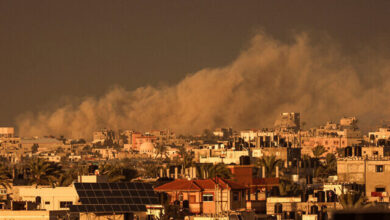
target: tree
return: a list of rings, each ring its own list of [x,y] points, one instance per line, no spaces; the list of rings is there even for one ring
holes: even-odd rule
[[[361,208],[365,206],[365,197],[363,193],[361,192],[354,191],[350,191],[346,193],[342,193],[339,198],[339,201],[341,205],[342,205],[344,209],[356,209]]]
[[[312,152],[315,158],[317,158],[322,157],[320,156],[326,152],[326,149],[323,147],[325,146],[319,145],[317,146],[316,147],[312,149]]]
[[[108,177],[108,181],[111,182],[119,182],[117,181],[127,182],[137,177],[138,174],[136,170],[133,169],[126,166],[125,164],[121,163],[113,163],[105,162],[99,165],[99,171],[101,175],[105,175]]]
[[[165,145],[159,144],[155,147],[156,151],[156,155],[155,158],[158,158],[159,155],[160,157],[161,158],[168,156],[166,155],[167,147]]]
[[[181,159],[180,163],[181,163],[183,169],[190,167],[193,163],[194,156],[192,152],[187,151],[184,147],[180,147],[179,150],[179,155]]]
[[[284,197],[291,196],[295,196],[299,194],[300,190],[300,189],[299,185],[288,180],[281,180],[279,186],[279,192],[280,196]]]
[[[261,167],[265,167],[265,176],[268,177],[272,177],[276,176],[276,167],[283,167],[283,160],[279,159],[276,159],[276,156],[263,156],[258,162],[258,166],[262,169]]]
[[[39,146],[38,144],[33,144],[31,148],[32,153],[34,153],[38,152]]]
[[[57,179],[61,174],[63,172],[61,167],[57,163],[51,162],[48,161],[40,158],[33,158],[27,166],[30,172],[30,182],[34,184],[41,185],[50,185],[54,186],[55,182],[56,183]]]
[[[1,186],[6,189],[11,187],[11,185],[12,179],[9,171],[6,167],[2,165],[0,168],[0,186]]]
[[[222,163],[221,163],[213,165],[214,164],[202,164],[199,166],[197,166],[197,176],[201,179],[206,179],[218,177],[225,179],[229,179],[233,176],[230,170],[231,169],[228,169],[226,165]]]
[[[345,155],[345,149],[340,147],[341,148],[337,148],[336,150],[338,158],[339,157],[344,157]]]
[[[329,153],[326,155],[325,162],[321,164],[320,165],[316,170],[316,176],[325,177],[338,174],[337,173],[337,160],[334,154]]]
[[[304,170],[306,177],[310,176],[315,177],[318,175],[318,167],[320,167],[320,162],[318,158],[313,158],[307,155],[304,155],[301,160],[302,166]]]
[[[122,180],[126,178],[125,177],[122,173],[118,164],[113,164],[108,162],[104,162],[100,164],[99,165],[99,171],[100,175],[105,175],[108,177],[108,181],[111,182],[117,182]]]
[[[63,171],[57,179],[56,182],[56,186],[57,186],[65,187],[70,185],[74,182],[73,181],[77,179],[77,173],[75,173],[73,169],[69,169],[64,172]]]

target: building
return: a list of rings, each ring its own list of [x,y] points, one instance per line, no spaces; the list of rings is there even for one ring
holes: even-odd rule
[[[232,181],[219,178],[214,179],[194,180],[178,179],[155,188],[155,191],[167,193],[169,198],[168,199],[171,204],[177,203],[183,208],[187,208],[192,214],[215,214],[237,210],[245,209],[245,202],[246,194],[245,196],[246,187],[243,186]]]
[[[14,128],[12,127],[0,127],[0,139],[5,138],[10,138],[14,137]]]
[[[366,196],[372,201],[378,200],[379,201],[389,201],[390,185],[390,162],[389,158],[373,158],[369,159],[349,158],[346,158],[337,160],[337,173],[339,182],[354,183],[365,185]]]
[[[369,139],[369,143],[376,146],[382,146],[387,145],[385,146],[390,146],[390,128],[379,128],[378,131],[374,132],[369,132],[368,137]]]
[[[107,129],[103,129],[100,131],[93,132],[93,143],[104,143],[106,141],[114,141],[115,139],[115,132],[112,130]]]
[[[275,121],[274,126],[276,130],[281,131],[294,131],[296,132],[300,130],[300,113],[290,112],[292,113],[281,113],[280,118]]]
[[[65,187],[54,187],[56,188],[45,186],[13,186],[13,192],[12,196],[13,198],[13,202],[26,203],[26,207],[30,203],[36,203],[38,209],[42,209],[50,211],[57,210],[69,210],[69,206],[78,202],[78,196],[74,187],[73,186]]]
[[[61,141],[54,138],[35,138],[33,139],[21,139],[21,147],[26,150],[33,151],[34,151],[34,148],[36,148],[35,150],[39,152],[43,152],[54,151],[59,148],[65,148],[65,144]]]

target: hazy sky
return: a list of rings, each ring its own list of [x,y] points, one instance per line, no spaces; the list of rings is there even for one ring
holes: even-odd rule
[[[358,53],[364,47],[369,47],[376,53],[382,53],[390,48],[390,0],[362,1],[358,0],[344,1],[225,1],[100,1],[96,0],[92,1],[34,1],[0,0],[0,126],[14,125],[15,117],[28,111],[36,112],[54,105],[65,98],[75,98],[89,96],[99,96],[115,85],[131,90],[144,85],[172,84],[178,82],[187,74],[209,67],[218,67],[228,64],[248,45],[250,40],[258,30],[262,30],[273,37],[285,41],[290,41],[292,33],[305,31],[318,36],[327,35],[335,40],[345,53]]]

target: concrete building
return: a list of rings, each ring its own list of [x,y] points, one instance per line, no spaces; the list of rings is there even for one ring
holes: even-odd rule
[[[0,139],[3,138],[10,138],[14,137],[14,134],[15,132],[13,127],[0,127]]]
[[[67,187],[59,187],[51,188],[53,187],[35,186],[13,186],[13,193],[12,197],[14,202],[20,201],[21,202],[35,202],[39,200],[38,209],[42,209],[50,211],[55,210],[69,210],[69,205],[76,204],[78,200],[78,196],[74,187],[73,186]]]
[[[60,147],[63,148],[67,148],[63,142],[58,140],[54,138],[36,138],[32,139],[21,139],[21,147],[24,149],[31,151],[33,148],[33,146],[36,146],[38,151],[39,152],[43,152],[54,151]]]
[[[291,112],[289,113],[281,113],[280,118],[275,121],[274,126],[276,130],[281,131],[294,131],[296,132],[300,130],[300,113]]]
[[[220,163],[229,164],[240,164],[240,160],[241,156],[248,156],[250,152],[246,151],[240,151],[228,150],[224,150],[218,155],[212,155],[204,156],[200,156],[199,161],[201,163],[211,163],[216,164]]]
[[[232,181],[219,178],[214,179],[194,180],[178,179],[166,184],[156,187],[155,191],[168,193],[169,197],[169,202],[173,204],[177,201],[182,208],[187,208],[192,214],[216,214],[224,212],[228,212],[245,208],[245,187]]]
[[[337,173],[339,182],[346,182],[350,183],[352,182],[365,185],[366,196],[372,201],[378,200],[379,201],[389,201],[390,185],[390,162],[389,158],[375,158],[369,159],[347,158],[337,160]]]
[[[376,146],[382,146],[386,145],[390,146],[390,128],[379,128],[378,131],[373,132],[369,132],[368,136],[369,140],[369,143]]]
[[[115,140],[115,132],[112,130],[107,129],[103,129],[100,131],[93,132],[93,143],[99,143],[97,142],[104,143],[106,141],[111,140],[111,141]]]

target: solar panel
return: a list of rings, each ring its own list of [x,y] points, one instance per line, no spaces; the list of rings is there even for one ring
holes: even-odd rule
[[[146,205],[159,204],[159,196],[154,192],[151,184],[143,183],[75,183],[74,185],[80,198],[81,205],[74,205],[70,206],[70,212],[82,212],[105,213],[128,213],[142,211],[146,211]]]

